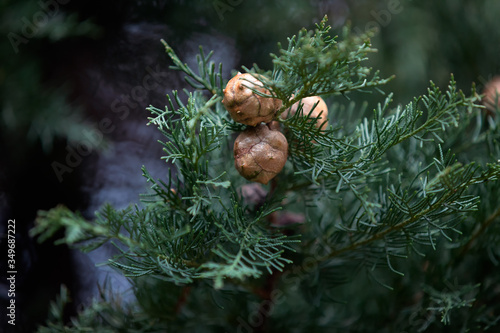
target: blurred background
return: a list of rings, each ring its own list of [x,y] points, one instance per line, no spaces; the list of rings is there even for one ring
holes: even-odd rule
[[[166,177],[169,167],[160,160],[161,148],[157,131],[147,126],[147,105],[160,107],[166,104],[165,95],[174,89],[180,90],[187,87],[180,75],[168,69],[169,63],[159,39],[165,39],[186,62],[194,64],[199,44],[207,51],[214,49],[214,61],[223,63],[225,79],[229,79],[231,70],[255,64],[264,69],[272,69],[270,54],[277,52],[277,42],[286,45],[288,38],[304,27],[310,29],[326,15],[335,32],[348,23],[357,34],[373,29],[379,31],[371,42],[379,51],[370,58],[369,64],[384,77],[395,75],[395,79],[382,89],[394,93],[395,104],[408,102],[414,97],[425,93],[430,80],[444,88],[453,72],[459,87],[467,93],[474,82],[480,91],[487,81],[500,73],[500,0],[349,0],[278,0],[274,1],[216,0],[205,1],[163,0],[82,1],[78,0],[0,0],[0,197],[1,277],[0,300],[8,301],[4,264],[6,249],[6,224],[8,219],[16,219],[16,263],[18,272],[16,284],[17,324],[20,331],[30,332],[45,319],[49,302],[55,298],[61,284],[68,285],[74,302],[68,316],[97,292],[96,281],[103,282],[111,273],[96,271],[93,264],[106,259],[106,252],[85,256],[49,242],[39,244],[28,235],[38,210],[46,210],[61,204],[80,211],[89,219],[105,201],[122,208],[137,201],[146,188],[140,169],[143,164],[157,177]],[[369,101],[371,109],[385,98],[379,92],[350,98]],[[113,286],[126,290],[128,282],[117,279]],[[4,328],[6,318],[2,315],[0,322]]]

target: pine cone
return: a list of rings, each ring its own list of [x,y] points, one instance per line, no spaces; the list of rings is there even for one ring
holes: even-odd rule
[[[500,106],[500,76],[496,76],[486,84],[483,93],[484,93],[483,104],[485,105],[491,116],[494,116],[495,112]]]
[[[224,91],[224,98],[222,102],[230,114],[234,121],[251,126],[256,126],[262,122],[267,123],[273,120],[276,112],[282,105],[282,101],[278,99],[262,97],[254,93],[250,88],[255,89],[266,94],[271,93],[266,89],[257,87],[262,87],[262,83],[249,73],[243,74],[239,73],[229,81]]]
[[[315,124],[318,129],[325,130],[328,125],[328,110],[327,106],[325,102],[321,97],[317,96],[312,96],[304,98],[300,101],[294,104],[288,109],[284,111],[281,115],[282,119],[285,119],[294,115],[297,111],[299,107],[299,103],[302,103],[303,105],[300,115],[306,117],[310,114],[310,118],[318,118]],[[317,104],[311,114],[312,107],[314,107],[317,102]]]
[[[288,144],[284,135],[280,132],[276,130],[271,130],[266,124],[261,124],[255,127],[249,127],[236,138],[234,145],[234,150],[235,166],[239,173],[248,180],[266,184],[282,170],[286,162],[288,155]]]

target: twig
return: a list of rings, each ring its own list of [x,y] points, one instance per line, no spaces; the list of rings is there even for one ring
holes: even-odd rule
[[[472,247],[476,241],[496,219],[496,218],[500,216],[500,208],[499,208],[489,216],[477,229],[473,234],[469,240],[463,247],[459,255],[459,257],[463,257]]]

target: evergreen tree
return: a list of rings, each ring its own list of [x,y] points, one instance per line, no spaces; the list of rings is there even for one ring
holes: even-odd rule
[[[222,64],[212,63],[211,54],[200,48],[197,69],[189,68],[164,41],[165,49],[176,70],[183,72],[193,89],[169,94],[165,108],[151,106],[149,123],[163,133],[164,158],[171,166],[168,179],[154,179],[143,167],[144,180],[151,184],[151,192],[142,195],[142,203],[121,211],[105,205],[91,222],[63,206],[40,213],[34,233],[42,242],[64,228],[64,236],[58,241],[89,251],[111,241],[121,252],[106,262],[130,278],[137,302],[126,304],[103,289],[102,296],[68,323],[63,322],[63,310],[68,298],[65,288],[51,310],[51,318],[38,332],[123,331],[152,332],[318,332],[351,331],[355,332],[484,331],[496,326],[500,316],[498,306],[498,272],[494,270],[499,254],[498,239],[500,232],[494,222],[500,214],[497,196],[499,190],[498,133],[494,115],[486,112],[474,87],[467,94],[457,88],[453,75],[443,88],[431,82],[426,93],[400,105],[393,105],[393,95],[383,88],[392,78],[383,78],[364,64],[373,51],[370,32],[355,34],[346,26],[339,37],[332,34],[326,18],[312,31],[302,30],[271,56],[273,68],[267,72],[258,66],[242,69],[262,81],[264,90],[252,88],[255,97],[280,99],[282,105],[274,117],[289,143],[288,160],[282,171],[265,186],[249,182],[234,169],[233,145],[237,135],[248,127],[234,122],[222,103],[226,78],[221,75]],[[329,106],[327,127],[324,131],[312,113],[298,112],[289,117],[280,117],[294,104],[309,96],[322,96]],[[348,99],[355,92],[380,92],[384,98],[377,106]]]

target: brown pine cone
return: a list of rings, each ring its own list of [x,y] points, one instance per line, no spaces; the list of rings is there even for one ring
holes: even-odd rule
[[[282,105],[282,101],[275,98],[269,98],[257,95],[249,88],[256,89],[265,94],[271,93],[266,88],[258,88],[264,85],[249,73],[243,74],[239,73],[229,81],[224,91],[224,97],[222,102],[234,121],[251,126],[256,126],[262,122],[267,123],[273,120],[276,112]]]
[[[317,118],[315,125],[321,130],[325,130],[328,126],[328,110],[327,106],[325,102],[321,97],[317,96],[313,96],[304,98],[300,101],[294,104],[288,109],[284,111],[281,115],[282,119],[285,119],[294,115],[297,111],[299,107],[299,103],[302,103],[303,105],[300,115],[306,117],[310,114],[310,118]],[[312,113],[310,112],[317,102],[317,104]]]
[[[494,116],[495,112],[500,106],[500,76],[496,76],[486,84],[483,93],[484,93],[483,104],[485,105],[491,116]]]
[[[271,130],[266,124],[261,124],[255,127],[249,127],[236,138],[234,145],[234,150],[235,166],[239,173],[248,180],[266,184],[282,170],[286,162],[288,155],[288,143],[284,135],[280,132],[276,130]]]

